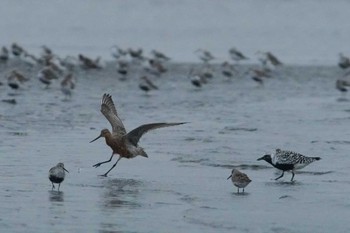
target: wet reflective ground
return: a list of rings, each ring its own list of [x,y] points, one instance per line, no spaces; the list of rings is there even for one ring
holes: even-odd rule
[[[57,82],[46,90],[35,76],[36,70],[19,67],[30,76],[31,80],[18,90],[12,90],[6,85],[0,86],[1,99],[16,98],[16,105],[1,102],[0,123],[0,178],[1,188],[0,229],[5,232],[220,232],[348,232],[350,228],[347,217],[350,210],[349,191],[350,104],[349,100],[335,89],[335,80],[343,74],[335,67],[280,67],[261,87],[244,74],[247,67],[239,67],[240,74],[230,80],[224,79],[215,67],[215,76],[199,89],[193,86],[187,76],[191,64],[169,65],[169,72],[163,77],[153,79],[160,89],[145,95],[138,87],[139,75],[136,70],[126,81],[120,81],[113,64],[100,71],[76,71],[77,85],[71,101],[65,101]],[[107,171],[117,159],[96,169],[91,165],[109,158],[111,152],[102,139],[90,144],[102,128],[111,127],[99,110],[101,98],[104,92],[111,94],[126,128],[130,130],[144,123],[161,122],[188,121],[186,125],[166,128],[149,132],[140,141],[150,158],[138,157],[132,160],[122,159],[107,178],[98,176]],[[272,152],[277,148],[291,150],[312,156],[320,156],[322,160],[315,162],[296,174],[294,183],[290,183],[291,174],[287,173],[279,182],[272,179],[281,174],[263,161],[255,161],[264,154]],[[59,192],[51,190],[51,184],[47,177],[48,169],[62,161],[69,172]],[[238,167],[252,179],[244,195],[236,193],[236,189],[227,179],[233,167]]]

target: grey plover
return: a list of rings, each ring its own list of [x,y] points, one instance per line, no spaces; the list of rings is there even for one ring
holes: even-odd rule
[[[92,167],[98,167],[102,164],[110,162],[112,159],[114,154],[119,154],[119,157],[115,164],[102,176],[106,176],[117,164],[121,158],[133,158],[139,155],[145,157],[149,157],[146,153],[143,148],[138,145],[139,140],[143,135],[149,131],[154,129],[172,126],[179,125],[186,123],[187,122],[173,123],[157,123],[145,124],[138,127],[127,133],[125,128],[118,114],[112,99],[112,96],[108,94],[104,94],[102,98],[101,108],[101,112],[109,122],[112,127],[112,133],[107,129],[103,129],[98,137],[91,141],[90,143],[102,137],[104,137],[107,145],[113,150],[112,154],[109,160],[97,163]]]
[[[292,172],[292,176],[291,180],[292,182],[295,174],[294,171],[300,169],[301,169],[313,162],[322,159],[319,157],[308,157],[298,153],[290,151],[278,149],[276,149],[276,151],[274,155],[267,154],[256,160],[264,160],[269,163],[276,168],[280,170],[282,170],[282,174],[278,177],[274,179],[277,180],[283,177],[285,171],[290,171]]]
[[[251,180],[245,173],[241,172],[237,169],[233,169],[230,176],[226,179],[230,179],[230,177],[233,184],[233,185],[237,187],[237,193],[239,193],[239,189],[242,188],[244,194],[244,189],[251,181]]]
[[[64,180],[65,176],[65,172],[66,172],[70,173],[64,168],[64,164],[62,163],[58,163],[56,166],[52,167],[49,171],[49,177],[48,175],[50,182],[51,180],[52,186],[52,191],[55,188],[54,183],[59,184],[58,189],[59,192],[60,185]]]

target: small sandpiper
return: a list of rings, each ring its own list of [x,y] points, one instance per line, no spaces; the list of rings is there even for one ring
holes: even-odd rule
[[[233,169],[231,175],[226,179],[230,179],[231,178],[233,185],[237,187],[237,193],[239,193],[239,189],[242,188],[244,194],[244,189],[251,181],[251,180],[245,173],[241,172],[237,169]]]
[[[274,155],[267,154],[256,160],[264,160],[269,163],[276,168],[280,170],[282,170],[282,174],[278,177],[274,179],[277,180],[283,177],[285,171],[290,171],[292,172],[292,176],[291,181],[293,181],[294,175],[294,170],[301,169],[313,162],[322,159],[319,157],[308,157],[298,153],[290,151],[278,149],[276,149],[276,151]]]
[[[54,183],[58,183],[59,184],[58,189],[59,192],[60,185],[63,181],[65,177],[65,172],[66,172],[70,173],[64,168],[64,164],[62,163],[58,163],[56,166],[52,167],[49,171],[49,179],[52,183],[52,191],[55,188]]]

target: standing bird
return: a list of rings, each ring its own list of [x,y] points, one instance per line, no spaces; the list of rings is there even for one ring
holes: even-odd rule
[[[242,188],[244,194],[244,189],[251,181],[251,180],[245,173],[241,172],[237,169],[233,169],[231,175],[226,179],[230,179],[231,177],[232,182],[237,188],[237,193],[239,193],[239,189]]]
[[[291,181],[293,181],[294,175],[294,171],[298,169],[301,169],[313,162],[322,159],[319,157],[308,157],[295,152],[278,149],[276,149],[276,153],[272,156],[269,154],[267,154],[256,160],[264,160],[269,163],[276,168],[280,170],[282,170],[282,175],[274,179],[277,180],[283,177],[285,171],[290,171],[292,172],[292,176]]]
[[[151,52],[154,57],[154,59],[162,61],[167,61],[171,59],[163,53],[156,50],[152,50]]]
[[[231,48],[229,51],[229,56],[230,54],[231,59],[237,62],[238,62],[242,60],[246,60],[250,58],[247,57],[241,52],[235,48]]]
[[[74,78],[72,73],[70,73],[62,80],[61,85],[61,90],[64,95],[65,95],[65,99],[71,98],[73,89],[75,88],[75,83]]]
[[[346,88],[350,86],[350,82],[349,82],[345,80],[339,79],[337,80],[336,81],[336,89],[338,89],[341,93],[345,93],[349,90]]]
[[[266,57],[269,62],[274,66],[279,66],[283,64],[276,56],[269,52],[266,52]]]
[[[235,77],[233,76],[239,72],[234,68],[234,66],[229,63],[226,60],[225,62],[221,64],[221,71],[222,75],[226,77],[228,79],[232,79],[230,78]]]
[[[62,163],[58,163],[56,166],[52,167],[49,171],[49,177],[48,175],[50,182],[51,180],[52,186],[52,191],[55,188],[54,183],[58,183],[59,184],[58,189],[59,192],[60,185],[64,180],[65,176],[65,172],[66,172],[70,173],[64,168],[64,164]]]
[[[158,90],[158,88],[147,76],[143,76],[139,79],[141,79],[141,82],[139,84],[139,88],[147,93],[148,92],[152,90]]]
[[[7,79],[8,79],[8,86],[12,88],[13,89],[19,89],[20,85],[21,84],[29,80],[29,79],[24,76],[24,75],[19,72],[15,70],[12,70],[10,74]]]
[[[9,51],[4,45],[1,49],[0,54],[0,62],[2,63],[6,63],[9,59]]]
[[[11,46],[11,50],[13,55],[19,57],[21,55],[23,54],[21,53],[25,53],[25,50],[20,46],[16,43],[13,43]]]
[[[55,72],[51,66],[46,66],[40,70],[39,71],[37,75],[37,76],[40,81],[41,82],[46,85],[46,89],[50,85],[53,79],[58,79],[59,77],[59,75]]]
[[[340,52],[339,57],[338,66],[343,69],[346,69],[350,67],[350,58],[349,58],[345,56],[341,53]]]
[[[119,117],[111,96],[108,94],[104,94],[102,98],[101,111],[106,118],[112,126],[112,133],[107,129],[103,129],[98,137],[91,141],[90,143],[102,137],[104,137],[107,145],[113,150],[112,154],[109,160],[95,164],[93,167],[98,167],[102,164],[110,162],[112,159],[114,154],[119,154],[119,157],[115,164],[102,176],[106,177],[109,172],[115,167],[121,158],[133,158],[139,155],[145,157],[149,157],[146,153],[143,148],[138,145],[139,139],[146,133],[151,130],[164,127],[179,125],[183,124],[186,122],[176,123],[157,123],[145,124],[138,127],[127,133],[125,128],[120,118]]]
[[[199,58],[201,60],[205,63],[209,63],[212,60],[216,58],[209,52],[209,51],[201,49],[197,49],[195,52]]]

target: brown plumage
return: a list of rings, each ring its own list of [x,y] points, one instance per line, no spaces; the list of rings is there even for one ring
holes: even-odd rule
[[[151,130],[164,127],[179,125],[183,124],[186,122],[174,123],[157,123],[145,124],[138,127],[127,133],[125,128],[120,118],[119,117],[111,96],[108,94],[104,94],[102,99],[101,110],[102,113],[110,123],[112,127],[112,133],[107,129],[103,129],[98,137],[91,141],[90,143],[102,137],[104,137],[107,145],[113,150],[112,154],[109,160],[95,164],[93,167],[98,167],[102,164],[110,162],[112,159],[114,154],[120,154],[118,159],[111,169],[106,172],[103,176],[107,176],[108,173],[114,168],[121,158],[133,158],[139,155],[145,157],[149,157],[146,153],[143,148],[138,145],[139,139],[146,133]]]
[[[226,179],[230,179],[231,178],[232,183],[238,188],[237,191],[238,194],[239,192],[239,188],[242,188],[244,194],[244,189],[251,181],[251,180],[245,173],[241,172],[237,169],[233,169],[231,175]]]

